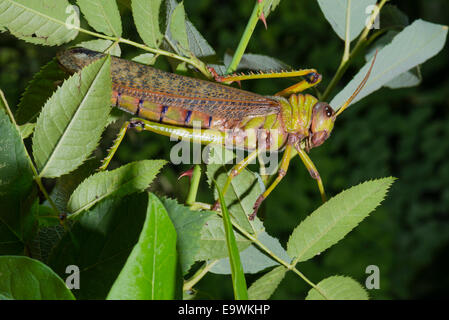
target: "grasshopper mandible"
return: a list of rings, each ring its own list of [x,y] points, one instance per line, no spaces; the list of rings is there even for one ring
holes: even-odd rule
[[[329,104],[320,101],[312,95],[298,93],[321,82],[321,76],[313,69],[309,69],[277,73],[240,74],[225,76],[219,76],[215,74],[216,80],[228,83],[247,79],[304,76],[304,80],[272,96],[263,96],[214,82],[192,78],[163,71],[145,65],[114,57],[111,61],[112,93],[111,104],[136,116],[124,123],[100,169],[106,169],[124,136],[128,128],[151,131],[166,136],[175,136],[196,143],[226,145],[230,140],[233,146],[249,150],[249,154],[245,159],[234,166],[222,190],[224,195],[232,179],[263,151],[284,151],[276,178],[272,183],[259,197],[254,206],[254,211],[249,219],[253,219],[262,202],[280,182],[287,172],[294,147],[312,177],[316,180],[323,201],[327,201],[322,180],[314,164],[307,154],[309,150],[319,146],[330,136],[337,116],[342,113],[362,89],[366,83],[373,67],[376,56],[374,56],[371,66],[364,79],[348,100],[335,112]],[[58,53],[57,57],[61,66],[69,73],[77,72],[90,63],[104,56],[105,54],[82,48],[72,48]],[[194,122],[198,123],[202,130],[199,136],[193,129]],[[273,129],[278,134],[272,135]]]

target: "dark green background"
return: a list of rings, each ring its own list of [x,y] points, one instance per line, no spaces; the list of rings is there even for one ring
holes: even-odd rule
[[[372,264],[379,266],[381,274],[380,289],[369,291],[372,298],[404,299],[409,298],[446,298],[445,288],[449,286],[448,268],[449,228],[449,102],[448,56],[446,45],[442,52],[422,66],[423,82],[419,87],[397,90],[381,89],[353,106],[339,118],[332,135],[324,145],[311,151],[311,156],[320,172],[330,196],[362,181],[392,175],[398,178],[383,205],[345,239],[312,261],[298,265],[299,269],[315,282],[334,274],[348,275],[363,283],[366,277],[365,268]],[[277,10],[268,17],[268,31],[259,23],[249,44],[247,52],[273,56],[297,68],[314,67],[323,75],[323,81],[317,89],[323,91],[337,69],[343,50],[343,44],[326,21],[315,1],[283,0]],[[284,246],[293,228],[320,204],[316,184],[296,158],[287,176],[265,204],[260,213],[270,234],[279,238]],[[239,1],[185,0],[186,12],[191,20],[222,58],[226,50],[235,50],[255,1]],[[27,83],[38,70],[53,57],[59,48],[33,46],[6,34],[0,34],[0,86],[12,106],[16,105]],[[119,150],[112,167],[137,159],[156,158],[168,159],[171,143],[165,138],[149,133],[138,134],[131,132]],[[391,1],[409,16],[410,22],[419,18],[436,23],[449,24],[449,4],[447,0],[398,1]],[[189,167],[169,165],[163,171],[153,189],[157,194],[174,196],[184,202],[189,180],[176,181],[177,175]],[[233,298],[230,277],[211,275],[205,277],[198,286],[200,298]],[[294,274],[288,274],[274,294],[273,299],[295,299],[304,297],[309,287]],[[289,80],[258,80],[242,84],[245,89],[264,94],[272,94],[291,84]],[[134,27],[130,11],[121,5],[125,36],[140,42]],[[333,95],[344,86],[364,63],[363,57],[359,57],[343,78]],[[201,187],[200,200],[209,201],[211,193],[204,181]],[[123,57],[131,57],[139,53],[132,47],[122,47]],[[103,146],[109,146],[114,130],[107,130]],[[165,61],[158,61],[160,68],[167,68]],[[80,35],[76,41],[89,40],[86,36]],[[259,275],[248,277],[249,283]]]

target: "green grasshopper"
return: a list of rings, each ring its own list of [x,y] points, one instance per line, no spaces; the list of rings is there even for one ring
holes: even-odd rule
[[[335,112],[329,104],[320,101],[312,95],[297,93],[316,85],[321,81],[321,76],[313,69],[308,69],[277,73],[239,74],[220,76],[214,73],[216,80],[227,83],[249,79],[303,76],[305,79],[273,96],[263,96],[214,82],[192,78],[158,70],[149,66],[114,57],[111,61],[112,93],[111,104],[136,116],[124,124],[99,170],[105,170],[129,128],[151,131],[166,136],[174,136],[195,143],[225,145],[230,145],[250,151],[249,155],[232,169],[223,188],[223,195],[227,190],[232,180],[236,176],[263,151],[284,151],[276,178],[272,183],[259,197],[254,206],[254,211],[249,219],[253,219],[261,203],[275,188],[286,174],[293,151],[296,150],[313,179],[317,181],[322,200],[327,201],[322,180],[314,164],[307,154],[310,149],[320,146],[331,134],[336,118],[344,111],[366,84],[376,57],[374,56],[371,66],[364,79],[348,100]],[[96,60],[102,58],[104,54],[82,48],[74,48],[58,53],[57,57],[60,64],[67,72],[74,73]],[[194,128],[195,123],[201,128],[200,135]]]

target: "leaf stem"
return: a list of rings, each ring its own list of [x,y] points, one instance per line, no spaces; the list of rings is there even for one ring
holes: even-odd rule
[[[226,73],[227,74],[231,73],[237,70],[237,68],[244,53],[254,30],[265,5],[265,0],[261,1],[257,1],[255,5],[246,27],[238,45],[230,64],[227,68]]]

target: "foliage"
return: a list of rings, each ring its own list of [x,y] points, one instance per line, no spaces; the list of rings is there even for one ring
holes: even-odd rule
[[[0,258],[17,267],[22,273],[0,277],[0,297],[12,299],[69,299],[74,297],[62,284],[67,264],[81,267],[82,289],[72,291],[78,299],[172,299],[193,288],[207,274],[232,274],[235,298],[269,299],[284,279],[293,275],[308,285],[306,299],[367,299],[368,295],[358,282],[349,277],[331,276],[315,284],[309,280],[319,267],[310,268],[305,261],[321,253],[319,260],[332,261],[336,249],[353,245],[343,239],[382,202],[394,179],[388,178],[367,181],[352,188],[346,187],[373,176],[353,175],[345,181],[336,171],[343,166],[338,158],[324,172],[333,194],[337,194],[298,224],[297,213],[311,212],[311,200],[306,197],[311,184],[301,172],[301,185],[297,189],[291,186],[296,170],[289,174],[277,194],[292,198],[291,189],[300,194],[291,200],[295,205],[288,210],[291,223],[284,224],[278,237],[271,236],[273,216],[286,211],[273,200],[267,200],[265,221],[248,219],[257,198],[265,187],[266,181],[257,172],[246,169],[232,181],[230,189],[224,196],[220,195],[231,168],[225,161],[207,165],[206,173],[211,189],[205,197],[208,202],[219,199],[224,212],[223,220],[213,211],[186,207],[175,201],[144,191],[152,184],[157,193],[168,193],[164,187],[173,176],[169,168],[159,175],[165,160],[148,160],[133,162],[107,172],[93,173],[88,159],[102,153],[101,134],[107,139],[117,117],[109,116],[111,85],[109,74],[110,56],[88,66],[62,83],[55,91],[56,85],[65,78],[53,61],[42,67],[26,88],[14,118],[2,93],[0,117],[0,250]],[[211,78],[207,65],[222,71],[237,61],[238,69],[283,69],[288,65],[279,59],[257,54],[243,54],[253,32],[245,32],[231,62],[229,54],[224,54],[222,61],[211,46],[186,15],[185,4],[172,0],[160,1],[132,0],[128,9],[112,1],[77,1],[85,20],[95,31],[80,27],[78,16],[66,0],[52,7],[20,0],[0,0],[0,29],[32,44],[55,46],[78,39],[77,45],[121,56],[123,44],[134,46],[133,60],[163,67],[168,64],[173,70],[194,76]],[[375,48],[379,51],[373,72],[358,100],[385,86],[398,89],[420,83],[410,78],[420,65],[443,49],[448,27],[418,20],[409,25],[405,15],[395,7],[386,5],[381,12],[390,23],[381,22],[381,28],[370,31],[366,25],[365,7],[376,1],[364,1],[362,5],[347,6],[352,1],[320,1],[319,6],[336,33],[346,43],[343,57],[333,79],[318,97],[327,99],[350,66],[365,52],[368,61],[331,102],[334,108],[342,104],[365,75]],[[373,163],[362,163],[366,130],[360,122],[352,121],[354,132],[361,133],[356,137],[343,134],[335,142],[336,148],[348,140],[355,172]],[[282,10],[283,2],[266,0],[256,4],[247,25],[255,25],[262,11],[276,24],[276,10]],[[167,159],[169,145],[156,137],[144,157]],[[143,44],[127,39],[124,17],[131,16]],[[443,123],[436,123],[423,134],[430,135],[440,133]],[[410,127],[396,126],[392,122],[380,126],[407,133]],[[118,158],[132,160],[126,145],[118,150]],[[342,268],[328,273],[344,272],[358,279],[363,277],[356,271]],[[275,266],[247,287],[251,275]],[[410,121],[422,124],[421,112],[410,116]],[[382,170],[366,170],[375,176],[391,174]],[[38,251],[41,262],[24,257]],[[22,290],[32,278],[34,282],[33,291]],[[422,151],[437,150],[436,146],[423,144]],[[384,104],[372,113],[388,112]],[[212,159],[221,151],[216,147],[211,154]],[[405,149],[414,142],[406,141],[400,147]],[[32,133],[32,157],[28,149]],[[326,157],[318,155],[319,163]],[[373,218],[383,213],[381,208]]]

